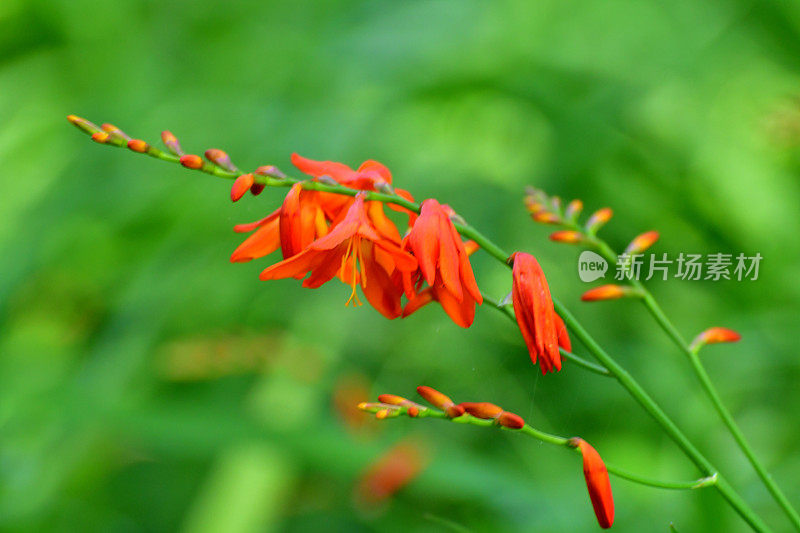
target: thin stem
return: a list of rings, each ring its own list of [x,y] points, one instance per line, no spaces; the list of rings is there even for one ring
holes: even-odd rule
[[[611,356],[606,353],[562,304],[554,298],[554,307],[568,327],[597,359],[613,374],[620,383],[646,411],[656,421],[699,469],[707,476],[713,475],[717,470],[688,439],[631,375],[618,364]],[[718,476],[717,482],[715,486],[720,493],[746,522],[756,531],[769,531],[768,527],[727,482],[722,476]]]
[[[669,319],[648,289],[638,279],[629,279],[630,284],[637,289],[642,296],[643,303],[659,325],[679,348],[689,359],[692,369],[721,419],[769,492],[785,513],[796,529],[800,532],[800,517],[783,492],[760,461],[728,409],[724,404],[696,351],[692,350],[673,323]],[[617,258],[610,246],[602,240],[595,237],[589,242],[607,259],[614,263]]]
[[[713,486],[717,484],[719,478],[716,473],[696,480],[675,482],[659,480],[633,473],[609,463],[605,463],[608,472],[613,475],[639,484],[658,488],[674,490],[689,490]],[[570,449],[580,454],[580,450],[570,445],[570,439],[540,431],[526,423],[522,428],[518,430],[501,427],[501,429],[524,434],[546,443]],[[424,409],[419,412],[417,418],[423,418],[428,417],[441,419],[456,423],[473,425],[483,427],[498,426],[491,420],[480,419],[467,414],[454,418],[450,418],[443,412],[433,409]],[[397,414],[408,414],[405,410],[400,409]]]

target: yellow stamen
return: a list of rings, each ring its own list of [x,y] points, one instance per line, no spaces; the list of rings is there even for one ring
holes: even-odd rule
[[[360,239],[357,237],[353,237],[348,242],[348,246],[345,254],[342,260],[341,272],[344,273],[344,271],[347,259],[352,256],[352,266],[351,285],[352,291],[350,296],[344,305],[348,307],[351,303],[355,307],[363,305],[358,297],[356,289],[358,275],[360,252]],[[363,269],[363,264],[361,268]]]

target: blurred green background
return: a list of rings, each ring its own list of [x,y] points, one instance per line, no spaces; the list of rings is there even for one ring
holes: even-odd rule
[[[618,250],[642,230],[660,230],[656,252],[762,253],[760,278],[752,282],[653,281],[649,285],[687,338],[714,324],[740,330],[743,342],[705,350],[709,371],[756,450],[795,504],[800,503],[798,348],[800,220],[800,8],[790,2],[718,1],[475,1],[353,2],[1,0],[0,5],[0,484],[0,529],[12,531],[410,531],[593,531],[596,527],[577,456],[524,437],[432,420],[375,422],[344,407],[386,391],[413,397],[415,385],[431,384],[461,401],[493,401],[544,430],[587,438],[610,463],[671,481],[698,477],[698,472],[618,386],[567,364],[561,373],[544,377],[530,362],[517,331],[497,313],[480,309],[473,328],[461,331],[434,305],[405,320],[387,321],[371,308],[344,309],[348,288],[334,282],[311,292],[292,280],[263,283],[256,276],[272,259],[231,266],[228,255],[242,239],[230,227],[262,217],[280,203],[281,189],[231,205],[228,182],[90,142],[64,120],[71,112],[155,142],[161,129],[172,129],[189,152],[222,147],[244,168],[270,163],[288,169],[290,152],[354,164],[373,157],[391,167],[396,183],[422,198],[437,196],[506,248],[535,252],[557,294],[613,354],[638,377],[765,518],[781,530],[786,522],[714,416],[681,355],[635,302],[581,304],[576,249],[548,242],[548,228],[532,224],[522,205],[522,189],[529,183],[568,199],[582,197],[590,211],[608,204],[617,215],[602,233]],[[671,521],[682,531],[741,531],[745,526],[713,491],[669,492],[613,479],[619,531],[666,531]],[[366,507],[354,494],[365,469],[394,445],[410,440],[427,459],[427,469],[388,502]],[[509,273],[480,253],[473,262],[481,289],[500,297],[510,289]]]

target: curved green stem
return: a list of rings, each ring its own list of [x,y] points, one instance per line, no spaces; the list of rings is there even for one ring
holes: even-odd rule
[[[800,516],[758,458],[730,412],[724,404],[696,351],[692,350],[675,326],[669,319],[648,289],[638,279],[630,279],[630,283],[642,296],[643,303],[659,325],[679,348],[689,359],[692,369],[721,419],[761,480],[774,499],[785,513],[796,529],[800,532]],[[606,242],[595,237],[590,241],[601,254],[613,264],[617,261],[617,256]]]
[[[696,480],[675,482],[656,479],[633,473],[609,463],[605,463],[608,472],[617,477],[639,484],[658,488],[674,490],[689,490],[713,486],[717,484],[719,478],[716,473]],[[570,439],[544,432],[537,429],[526,423],[522,428],[518,430],[500,427],[504,430],[524,434],[546,443],[567,448],[580,454],[580,450],[570,445]],[[477,418],[467,414],[454,418],[450,418],[444,413],[434,409],[427,408],[419,411],[417,418],[436,418],[450,421],[454,423],[474,425],[484,427],[497,426],[494,421]],[[397,414],[407,414],[407,410],[397,409]]]

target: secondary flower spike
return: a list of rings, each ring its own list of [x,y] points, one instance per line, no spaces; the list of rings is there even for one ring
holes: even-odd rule
[[[512,254],[513,268],[512,302],[517,322],[533,363],[538,361],[543,373],[561,370],[561,359],[558,340],[560,320],[555,312],[548,284],[539,264],[532,255],[520,252]]]
[[[592,446],[582,439],[574,438],[570,440],[570,445],[579,449],[583,457],[583,469],[588,491],[596,517],[601,528],[606,529],[612,527],[614,520],[614,504],[610,481],[607,469],[599,454]]]
[[[474,277],[467,250],[450,218],[454,213],[449,206],[441,205],[436,199],[429,199],[422,202],[419,216],[413,224],[405,244],[414,254],[419,264],[419,272],[409,273],[403,277],[403,285],[409,301],[402,315],[407,316],[431,301],[437,300],[454,322],[463,327],[468,327],[473,323],[475,304],[481,305],[483,300]],[[428,283],[429,289],[417,293],[414,288],[420,285],[422,279]]]

